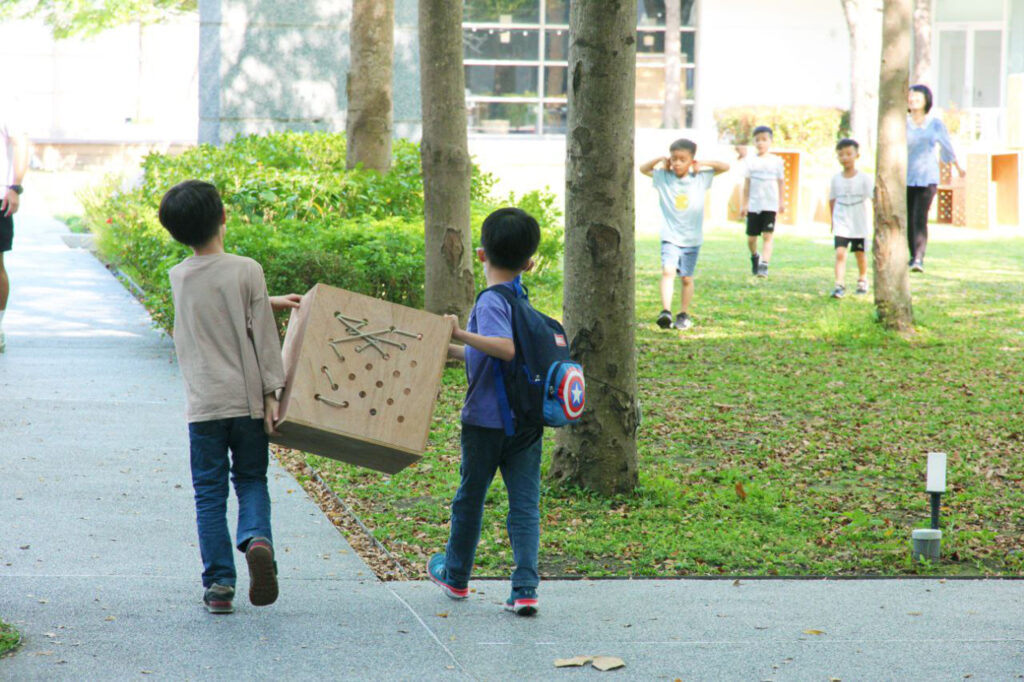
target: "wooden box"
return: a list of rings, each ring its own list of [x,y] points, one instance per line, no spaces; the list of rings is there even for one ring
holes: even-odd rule
[[[776,222],[791,225],[797,224],[799,220],[800,202],[800,165],[801,159],[800,152],[794,151],[779,151],[773,150],[772,153],[782,158],[784,165],[784,191],[782,201],[785,206],[785,213],[777,217]]]
[[[440,316],[318,283],[304,296],[300,308],[292,312],[283,347],[286,384],[281,403],[279,435],[271,437],[273,443],[393,474],[418,460],[425,449],[451,335],[451,325]]]
[[[968,172],[966,180],[966,222],[969,227],[985,229],[997,224],[1018,227],[1020,223],[1021,200],[1020,183],[1020,155],[1016,152],[1001,152],[999,153],[974,153],[968,155]]]

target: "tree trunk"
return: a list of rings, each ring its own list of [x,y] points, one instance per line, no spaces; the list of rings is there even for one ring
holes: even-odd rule
[[[911,84],[928,84],[931,67],[931,54],[932,12],[931,5],[933,0],[915,0],[913,17],[914,35],[914,54]]]
[[[681,103],[680,84],[681,50],[680,32],[681,24],[681,9],[679,0],[666,0],[665,7],[665,41],[664,45],[665,61],[665,72],[664,99],[662,127],[668,129],[681,128]]]
[[[878,113],[877,85],[881,35],[880,10],[880,0],[841,0],[849,34],[850,64],[850,94],[851,98],[850,113],[851,134],[865,150],[873,149],[875,142],[874,126]]]
[[[873,248],[875,302],[880,322],[887,328],[900,331],[912,331],[913,319],[908,271],[906,188],[907,153],[906,130],[906,96],[909,76],[911,17],[911,0],[884,0],[882,39],[883,46],[879,87],[880,105],[878,124],[879,137],[876,160],[875,225]]]
[[[474,300],[474,280],[471,256],[470,205],[471,164],[468,151],[462,37],[462,0],[419,0],[419,29],[423,132],[421,146],[424,194],[425,236],[425,308],[437,314],[457,314],[464,325]]]
[[[351,27],[351,65],[346,79],[347,105],[346,135],[347,139],[346,166],[350,169],[361,163],[364,168],[387,172],[391,163],[394,0],[354,0]]]
[[[554,481],[586,487],[604,494],[629,493],[637,483],[636,435],[638,424],[635,347],[634,202],[634,136],[636,0],[609,3],[604,0],[572,0],[570,12],[570,71],[566,174],[566,222],[564,280],[564,318],[573,357],[584,366],[588,386],[587,409],[578,425],[561,429],[549,475]]]

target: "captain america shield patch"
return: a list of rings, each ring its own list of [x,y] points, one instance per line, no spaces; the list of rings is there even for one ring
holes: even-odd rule
[[[567,419],[572,420],[578,419],[584,410],[585,402],[585,385],[583,373],[578,367],[569,367],[563,376],[558,392],[564,413]]]

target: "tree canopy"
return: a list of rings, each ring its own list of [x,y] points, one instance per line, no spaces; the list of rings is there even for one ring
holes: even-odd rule
[[[0,0],[0,19],[20,19],[41,18],[50,29],[55,38],[86,37],[93,36],[111,28],[130,23],[153,23],[197,11],[199,0]]]

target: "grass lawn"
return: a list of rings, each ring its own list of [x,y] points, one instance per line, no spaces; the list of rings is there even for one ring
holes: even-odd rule
[[[698,264],[693,331],[663,331],[656,327],[659,243],[650,237],[638,241],[637,358],[643,419],[639,434],[640,482],[634,495],[607,499],[585,492],[543,486],[540,567],[544,576],[812,575],[1024,575],[1024,277],[1024,238],[981,241],[985,233],[943,230],[928,248],[927,273],[912,278],[917,333],[907,338],[888,333],[875,324],[872,296],[852,296],[856,270],[851,258],[846,300],[829,300],[833,251],[826,227],[816,235],[780,231],[769,279],[751,278],[742,227],[735,224],[710,230]],[[448,531],[449,504],[459,481],[458,413],[465,384],[462,369],[449,369],[437,407],[427,455],[420,464],[391,477],[312,456],[307,460],[415,575],[429,554],[443,550]],[[909,531],[928,524],[928,499],[924,492],[926,452],[949,453],[949,494],[943,498],[943,560],[933,567],[910,562]],[[477,560],[477,576],[507,577],[512,558],[503,523],[507,508],[504,487],[496,482],[490,495]],[[561,313],[561,292],[537,283],[532,296],[538,308]],[[547,431],[544,471],[555,436]]]
[[[17,630],[0,619],[0,658],[20,644],[20,636]]]

